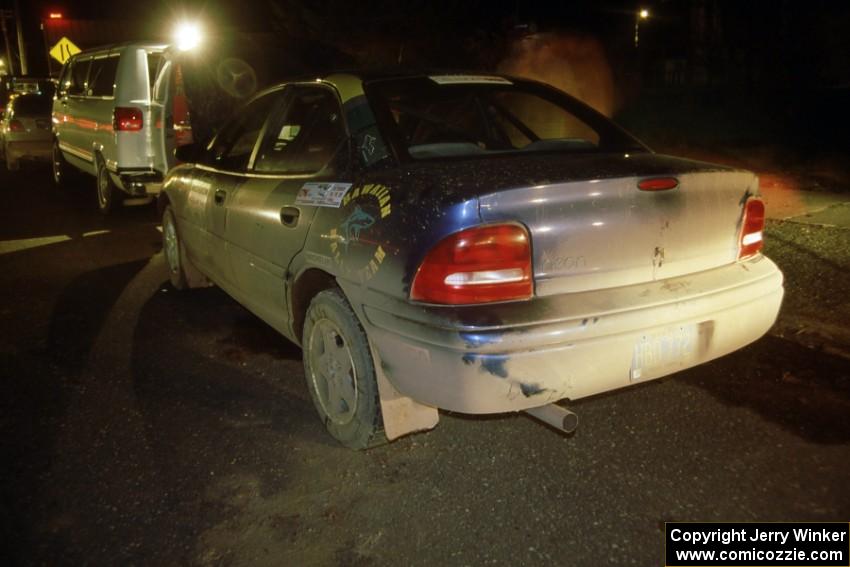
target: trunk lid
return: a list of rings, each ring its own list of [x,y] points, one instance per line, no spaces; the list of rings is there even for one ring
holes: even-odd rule
[[[750,172],[651,154],[587,156],[558,160],[562,162],[561,175],[524,184],[481,194],[479,199],[481,219],[486,222],[517,221],[525,225],[531,233],[536,295],[541,296],[623,286],[664,279],[702,271],[736,262],[743,202],[758,191],[756,177]],[[661,191],[642,191],[637,188],[642,179],[672,177],[678,180],[677,188]]]

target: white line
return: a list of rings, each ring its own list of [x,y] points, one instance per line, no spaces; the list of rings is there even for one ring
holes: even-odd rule
[[[66,241],[71,240],[70,236],[64,235],[56,236],[36,238],[0,241],[0,255],[53,244]]]
[[[110,230],[95,230],[97,231],[92,231],[84,233],[83,234],[82,236],[85,237],[95,236],[103,234],[106,234],[110,232]]]

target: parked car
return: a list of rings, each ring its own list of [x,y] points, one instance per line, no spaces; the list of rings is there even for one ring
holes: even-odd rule
[[[109,213],[128,195],[142,202],[159,192],[165,171],[158,167],[151,104],[151,93],[157,70],[165,45],[142,43],[131,43],[84,51],[71,57],[62,68],[53,107],[54,128],[53,161],[54,180],[59,186],[65,183],[72,167],[95,177],[99,211]]]
[[[18,94],[11,97],[0,121],[0,148],[8,170],[12,171],[20,169],[20,159],[32,159],[49,161],[51,156],[52,135],[51,130],[51,97],[45,94]]]
[[[439,408],[472,415],[524,411],[564,429],[572,428],[571,412],[556,402],[581,398],[662,377],[725,355],[761,337],[775,321],[783,295],[783,275],[761,251],[764,213],[756,176],[750,172],[657,154],[591,108],[545,84],[506,76],[447,74],[392,76],[336,74],[266,89],[241,108],[205,148],[190,144],[176,151],[183,162],[168,174],[159,202],[162,211],[164,252],[173,286],[179,289],[215,284],[302,348],[306,379],[316,409],[330,433],[344,445],[357,449],[436,425]]]

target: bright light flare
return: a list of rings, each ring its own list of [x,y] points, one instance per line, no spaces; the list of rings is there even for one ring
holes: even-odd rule
[[[648,19],[650,15],[650,13],[648,9],[642,9],[639,11],[639,15],[640,19]]]
[[[63,19],[63,14],[60,12],[50,12],[49,15],[49,19]]]
[[[182,51],[186,51],[196,48],[202,42],[202,33],[199,25],[191,22],[181,22],[176,27],[174,33],[174,42],[177,48]]]

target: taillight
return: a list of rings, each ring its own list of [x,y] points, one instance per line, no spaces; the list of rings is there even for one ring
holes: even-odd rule
[[[113,117],[113,127],[114,131],[138,131],[142,129],[143,125],[143,115],[141,109],[132,107],[115,107]]]
[[[765,209],[763,201],[757,198],[751,198],[745,203],[742,227],[739,242],[739,248],[738,259],[744,259],[755,255],[763,248],[763,231],[765,223]]]
[[[470,304],[525,299],[531,298],[533,291],[530,243],[528,234],[522,226],[511,224],[478,226],[453,234],[440,241],[426,256],[415,275],[411,291],[411,299],[430,303],[447,304]]]
[[[25,127],[21,121],[14,119],[9,122],[9,132],[21,132],[25,131]]]

